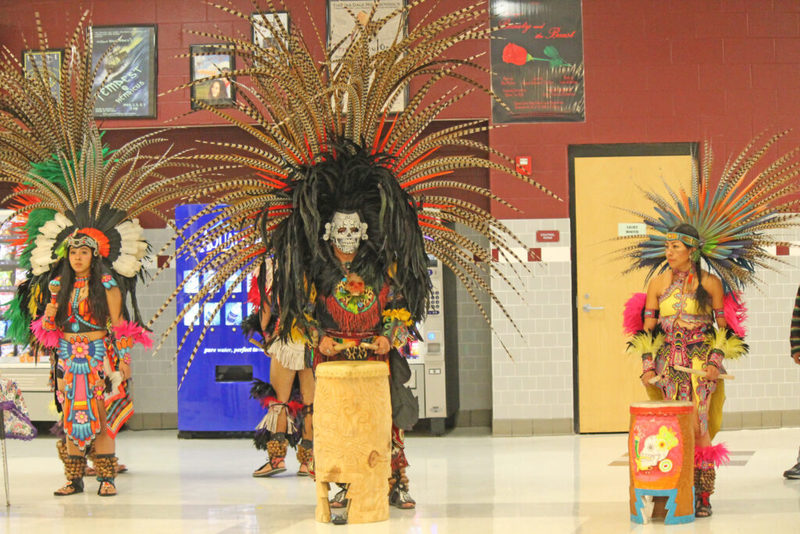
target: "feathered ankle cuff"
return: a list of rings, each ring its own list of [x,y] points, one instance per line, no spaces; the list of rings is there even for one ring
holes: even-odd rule
[[[729,451],[724,443],[718,443],[720,444],[704,447],[695,447],[695,467],[701,469],[708,469],[727,464],[730,460],[729,455]]]

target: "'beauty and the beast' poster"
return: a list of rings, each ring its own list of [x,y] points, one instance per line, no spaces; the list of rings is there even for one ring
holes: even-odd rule
[[[491,0],[492,27],[496,28],[491,45],[492,88],[501,101],[493,103],[493,122],[498,123],[529,122],[571,122],[584,120],[584,96],[581,1],[577,0]]]

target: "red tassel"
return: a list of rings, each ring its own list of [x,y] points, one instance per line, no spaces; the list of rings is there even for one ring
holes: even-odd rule
[[[290,413],[293,417],[303,408],[304,404],[301,402],[293,401],[286,403]]]
[[[251,282],[248,293],[248,303],[255,305],[257,307],[259,307],[261,303],[260,293],[257,280],[257,275],[252,275]]]
[[[271,396],[263,398],[259,400],[263,408],[268,409],[273,404],[279,403],[279,401],[276,397],[272,396]]]
[[[354,313],[342,307],[333,295],[326,298],[326,306],[331,316],[337,324],[340,331],[347,332],[367,332],[375,329],[381,320],[380,308],[378,299],[374,300],[368,308],[358,313]]]

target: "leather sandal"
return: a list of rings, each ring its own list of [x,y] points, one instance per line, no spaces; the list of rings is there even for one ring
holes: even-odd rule
[[[79,478],[71,481],[54,492],[54,495],[59,497],[82,493],[84,492],[84,488],[83,479]]]
[[[343,525],[347,524],[348,520],[348,516],[351,500],[346,498],[343,501],[343,507],[335,508],[336,512],[331,511],[331,523],[338,525]],[[346,489],[342,490],[346,495]]]
[[[284,457],[277,457],[269,460],[259,468],[253,472],[252,476],[257,478],[262,477],[271,477],[286,471]]]
[[[333,497],[329,502],[329,507],[332,509],[339,509],[346,508],[348,503],[347,494],[347,489],[346,487],[339,490]]]
[[[415,508],[416,504],[415,500],[411,496],[406,485],[398,482],[393,488],[389,495],[389,504],[398,508],[406,510]]]
[[[102,497],[107,497],[116,496],[117,494],[116,488],[113,480],[104,479],[100,481],[100,484],[97,491],[97,494]]]

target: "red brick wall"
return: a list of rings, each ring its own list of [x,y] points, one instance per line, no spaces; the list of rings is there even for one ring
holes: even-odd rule
[[[586,113],[585,123],[514,124],[491,132],[491,145],[507,154],[532,156],[534,177],[566,200],[557,202],[496,172],[491,175],[492,188],[506,198],[513,198],[520,213],[496,205],[494,212],[501,218],[544,218],[568,216],[567,147],[572,144],[613,143],[639,143],[712,140],[719,164],[760,131],[796,126],[800,112],[800,3],[796,0],[583,0]],[[189,29],[227,33],[243,32],[249,39],[249,29],[236,18],[197,0],[111,0],[90,2],[77,0],[0,0],[0,42],[13,50],[22,50],[21,31],[35,43],[34,10],[39,10],[53,47],[63,44],[63,35],[74,27],[82,5],[92,7],[94,25],[158,23],[158,91],[162,93],[189,80],[189,58],[175,57],[188,52],[189,45],[213,42],[185,31]],[[189,110],[189,91],[183,90],[158,97],[158,117],[154,120],[106,120],[104,128],[151,128]],[[476,92],[458,104],[444,118],[489,118],[490,99]],[[292,24],[311,35],[303,4],[308,3],[320,30],[324,33],[325,1],[319,0],[292,3]],[[220,124],[209,112],[200,112],[181,118],[176,124],[187,126]],[[465,44],[457,52],[466,55],[485,53],[476,60],[488,67],[488,42]],[[443,13],[464,6],[462,0],[440,0],[434,9]],[[172,135],[189,139],[210,131],[190,129]],[[800,141],[800,132],[796,132],[778,148],[785,148]],[[250,12],[249,1],[240,0],[243,9]],[[488,74],[480,79],[488,84]]]
[[[800,2],[791,0],[583,0],[586,122],[514,125],[491,133],[491,145],[511,155],[532,155],[534,177],[566,199],[568,194],[567,147],[572,144],[616,143],[644,143],[711,140],[718,165],[722,165],[729,154],[737,152],[755,135],[765,129],[772,131],[797,126],[800,115]],[[568,216],[568,204],[551,201],[516,186],[498,174],[492,174],[493,190],[516,199],[524,213],[515,214],[499,206],[493,211],[500,217],[544,218]],[[800,130],[781,143],[780,151],[799,143]]]

